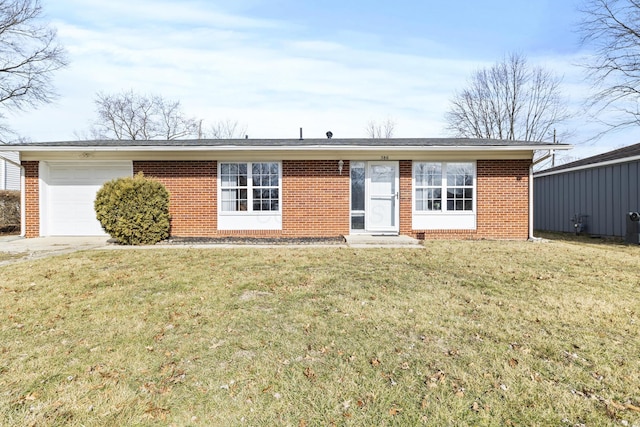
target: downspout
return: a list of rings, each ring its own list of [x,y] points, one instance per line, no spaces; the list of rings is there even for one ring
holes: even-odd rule
[[[26,206],[25,208],[26,198],[25,191],[26,187],[25,180],[25,168],[21,164],[14,161],[5,157],[0,153],[0,159],[4,160],[9,163],[16,166],[20,169],[20,208],[21,212],[20,225],[21,229],[20,233],[20,237],[25,237],[26,233]]]
[[[533,236],[534,224],[533,218],[534,208],[533,204],[534,202],[533,193],[534,187],[533,170],[534,166],[548,159],[554,155],[554,150],[549,150],[547,154],[536,160],[532,162],[529,168],[529,240],[532,241],[541,240]]]

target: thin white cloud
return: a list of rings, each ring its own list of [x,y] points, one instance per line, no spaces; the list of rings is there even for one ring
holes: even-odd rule
[[[454,92],[464,87],[471,72],[494,62],[494,57],[484,63],[462,59],[453,47],[442,46],[416,36],[406,40],[395,40],[396,48],[383,42],[377,35],[347,32],[321,38],[289,23],[230,14],[220,11],[204,2],[130,1],[67,0],[62,2],[74,12],[55,16],[61,41],[69,51],[71,66],[57,74],[56,83],[61,97],[57,103],[39,110],[13,115],[15,129],[37,141],[74,139],[74,132],[86,129],[94,118],[93,100],[96,92],[115,92],[131,89],[147,93],[159,93],[168,98],[180,100],[186,111],[209,122],[230,118],[247,124],[249,135],[256,138],[296,137],[299,127],[304,127],[306,137],[322,137],[328,129],[337,137],[362,137],[367,120],[391,117],[397,121],[397,137],[431,137],[443,135],[445,111]],[[531,62],[541,62],[565,75],[564,85],[573,103],[583,100],[586,84],[572,63],[575,58],[551,57],[530,58]]]
[[[114,33],[67,24],[60,24],[59,33],[72,58],[71,67],[60,74],[62,99],[71,97],[87,106],[80,128],[91,119],[93,94],[98,91],[109,92],[132,89],[144,92],[159,92],[168,97],[181,100],[184,106],[196,115],[211,120],[230,116],[229,112],[234,112],[262,137],[283,135],[273,125],[274,121],[284,127],[290,127],[289,121],[305,122],[306,116],[326,127],[337,121],[343,124],[342,136],[362,136],[365,123],[371,117],[408,115],[401,120],[407,127],[402,132],[408,137],[417,122],[422,132],[425,124],[430,122],[429,133],[439,132],[435,125],[439,120],[441,107],[452,88],[452,69],[458,70],[462,78],[471,64],[422,57],[415,55],[389,53],[372,49],[357,49],[335,42],[278,38],[259,40],[251,33],[205,28],[185,32],[171,27],[155,34],[135,27]],[[273,117],[273,111],[278,112],[279,120]],[[33,135],[33,139],[50,138]]]
[[[286,23],[279,21],[253,18],[225,13],[218,9],[212,7],[205,2],[189,1],[153,0],[108,0],[62,0],[58,7],[77,17],[76,19],[91,25],[106,28],[130,27],[131,22],[137,23],[136,27],[143,28],[159,24],[164,24],[174,27],[178,25],[186,25],[185,29],[196,26],[202,26],[232,29],[269,29],[282,28]]]

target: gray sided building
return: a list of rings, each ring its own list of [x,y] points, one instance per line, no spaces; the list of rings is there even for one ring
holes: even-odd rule
[[[640,212],[640,144],[633,145],[538,172],[534,176],[534,229],[542,231],[575,232],[573,219],[583,219],[584,233],[606,237],[625,237],[628,212]]]

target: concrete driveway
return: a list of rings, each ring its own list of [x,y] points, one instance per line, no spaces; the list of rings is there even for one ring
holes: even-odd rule
[[[11,258],[7,260],[0,260],[0,266],[27,259],[36,259],[59,254],[71,253],[76,251],[100,248],[104,248],[108,246],[108,236],[98,237],[91,236],[77,237],[44,237],[27,239],[17,236],[2,236],[0,239],[0,253],[8,254]]]

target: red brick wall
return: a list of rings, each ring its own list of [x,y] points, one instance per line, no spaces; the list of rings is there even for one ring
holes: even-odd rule
[[[401,162],[400,168],[401,192],[409,192],[408,200],[401,202],[401,233],[427,239],[477,239],[481,238],[526,240],[528,236],[529,214],[528,204],[529,196],[529,172],[530,160],[478,160],[476,165],[477,169],[477,230],[412,230],[411,225],[411,180],[412,174],[410,162]]]
[[[282,187],[283,235],[294,237],[328,237],[349,234],[350,228],[350,192],[349,161],[344,162],[342,176],[338,171],[338,160],[318,161],[282,161],[283,172]]]
[[[215,236],[217,232],[217,208],[216,195],[217,161],[133,161],[133,173],[143,172],[145,176],[155,178],[165,185],[170,194],[171,234],[177,236]]]
[[[413,235],[412,224],[412,200],[413,196],[412,189],[412,170],[413,164],[411,160],[399,161],[399,175],[400,197],[400,205],[399,209],[400,221],[400,234],[405,235]]]
[[[40,226],[39,209],[39,161],[23,161],[22,164],[25,170],[25,238],[37,237],[40,235],[39,224]]]
[[[134,174],[142,171],[145,175],[156,178],[165,184],[171,195],[172,235],[209,237],[235,235],[259,237],[327,237],[349,234],[350,224],[349,193],[350,189],[349,162],[345,161],[342,176],[338,172],[337,161],[282,161],[282,197],[283,230],[273,231],[250,230],[232,231],[217,231],[217,161],[133,161]],[[412,230],[412,212],[412,161],[400,161],[400,233],[425,238],[471,238],[528,239],[529,208],[529,160],[479,160],[477,164],[477,230]],[[39,186],[38,179],[39,161],[25,161],[25,221],[26,237],[39,237]]]
[[[281,197],[283,230],[272,231],[264,230],[249,230],[217,231],[217,161],[134,161],[134,173],[142,172],[147,176],[156,178],[165,185],[170,193],[171,235],[178,236],[220,237],[226,236],[275,237],[330,237],[349,233],[349,164],[345,162],[341,176],[338,171],[338,161],[282,161],[282,193]]]
[[[478,211],[477,215],[478,233],[477,237],[483,238],[516,239],[526,240],[529,236],[529,168],[531,164],[531,160],[494,160],[494,161],[477,161],[477,197]]]

